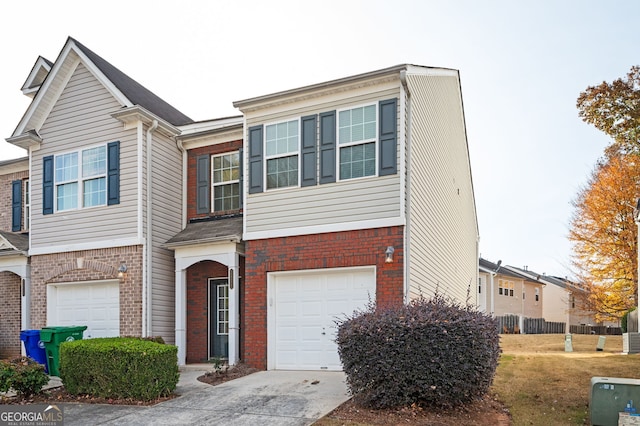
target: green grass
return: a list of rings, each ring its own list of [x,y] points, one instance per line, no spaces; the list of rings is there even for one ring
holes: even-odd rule
[[[640,378],[640,357],[636,355],[622,355],[622,336],[607,336],[604,352],[596,352],[597,336],[587,335],[573,335],[573,352],[564,352],[564,335],[506,335],[501,338],[502,354],[492,390],[498,399],[505,404],[511,413],[514,425],[579,425],[587,423],[589,418],[589,392],[591,378],[599,376],[610,377]]]

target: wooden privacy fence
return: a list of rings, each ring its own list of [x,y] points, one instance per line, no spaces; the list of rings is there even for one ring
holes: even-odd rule
[[[563,322],[549,322],[544,320],[544,318],[530,318],[524,317],[522,322],[523,330],[520,329],[520,317],[517,315],[505,315],[496,317],[498,321],[498,328],[500,333],[505,334],[564,334],[566,331],[566,324]]]
[[[575,334],[586,334],[609,335],[621,335],[623,330],[619,327],[600,326],[580,325],[570,325],[570,333]]]

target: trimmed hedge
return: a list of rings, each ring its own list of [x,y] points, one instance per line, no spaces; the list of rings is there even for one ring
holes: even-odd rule
[[[67,391],[73,395],[84,394],[107,398],[119,398],[149,401],[171,394],[175,390],[179,377],[177,361],[177,346],[165,345],[138,338],[114,337],[116,338],[99,338],[60,343],[60,377]]]
[[[496,320],[470,306],[464,306],[437,294],[431,299],[419,298],[406,305],[377,310],[372,303],[365,311],[355,313],[338,324],[337,343],[348,386],[356,403],[373,408],[385,408],[407,406],[414,404],[425,406],[450,407],[462,405],[486,394],[493,381],[500,353],[499,338]]]

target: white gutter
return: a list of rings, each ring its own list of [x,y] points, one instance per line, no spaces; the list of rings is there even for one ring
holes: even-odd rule
[[[176,137],[176,144],[178,148],[182,155],[182,212],[181,229],[184,229],[186,227],[187,217],[187,184],[188,162],[188,158],[186,149],[184,148],[182,140]]]
[[[146,136],[146,144],[147,152],[146,165],[147,169],[146,172],[147,202],[146,217],[147,221],[146,226],[146,258],[145,267],[147,279],[143,281],[142,298],[143,298],[142,309],[142,316],[143,324],[142,337],[150,336],[150,330],[151,321],[150,314],[152,310],[149,308],[152,301],[152,294],[150,290],[153,280],[152,259],[153,261],[153,248],[152,219],[153,215],[152,202],[153,185],[152,178],[153,154],[152,133],[157,129],[159,122],[154,119],[151,126],[147,129]]]
[[[409,303],[410,299],[410,278],[409,274],[410,268],[411,251],[410,247],[411,239],[411,222],[410,217],[407,213],[410,207],[410,201],[411,191],[409,190],[410,184],[410,174],[406,173],[407,165],[411,158],[411,95],[406,77],[407,73],[405,69],[400,72],[400,79],[402,87],[400,99],[400,116],[402,119],[399,131],[400,135],[399,140],[404,142],[400,144],[400,158],[401,200],[400,200],[402,212],[405,218],[406,222],[404,230],[404,245],[403,249],[404,257],[404,303]],[[405,127],[404,117],[407,117],[408,122]],[[410,129],[405,133],[405,128]],[[405,103],[407,110],[405,115]]]

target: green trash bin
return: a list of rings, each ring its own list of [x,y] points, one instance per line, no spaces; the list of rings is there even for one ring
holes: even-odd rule
[[[40,340],[44,343],[47,361],[48,371],[51,376],[59,376],[59,352],[60,344],[66,341],[82,340],[83,336],[83,332],[87,329],[87,326],[69,326],[65,327],[61,326],[49,326],[41,329],[40,332]]]

